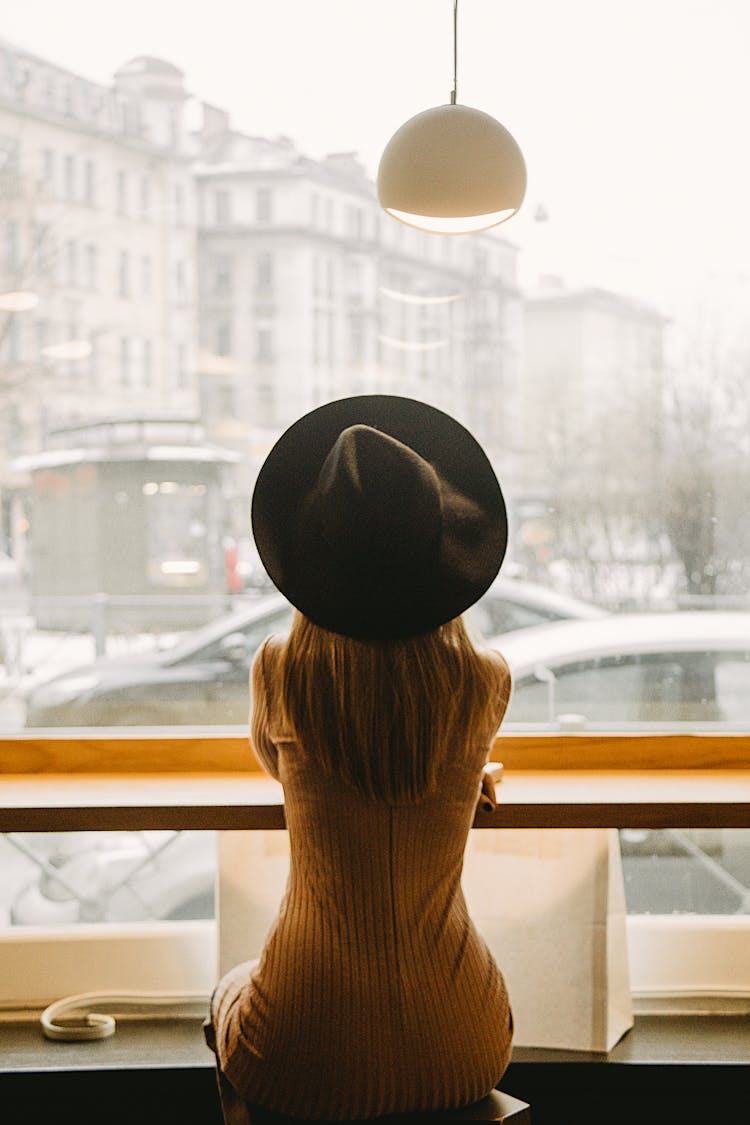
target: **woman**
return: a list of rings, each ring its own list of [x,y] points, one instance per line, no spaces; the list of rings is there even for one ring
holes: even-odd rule
[[[459,423],[428,405],[393,396],[359,396],[322,406],[293,425],[270,452],[256,483],[252,512],[255,541],[270,577],[297,609],[289,638],[269,638],[256,656],[251,677],[253,746],[266,769],[283,784],[292,862],[286,894],[259,961],[244,963],[225,976],[213,995],[209,1033],[223,1080],[247,1102],[299,1118],[341,1120],[469,1105],[497,1085],[509,1061],[512,1023],[504,980],[468,915],[460,884],[464,847],[483,786],[483,768],[509,699],[510,677],[501,655],[475,649],[459,616],[485,592],[500,567],[507,541],[506,512],[500,488],[483,450]]]

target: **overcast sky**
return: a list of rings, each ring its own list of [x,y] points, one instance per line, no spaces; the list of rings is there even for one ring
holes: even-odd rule
[[[529,189],[522,213],[501,230],[525,248],[526,261],[565,273],[571,280],[604,281],[656,296],[718,278],[750,293],[750,174],[746,115],[750,97],[750,0],[460,0],[459,11],[458,100],[493,114],[514,133],[528,161]],[[357,150],[374,177],[380,152],[394,130],[417,111],[448,100],[452,82],[452,0],[211,0],[202,7],[172,0],[128,0],[120,5],[100,0],[27,0],[4,8],[0,31],[5,38],[90,78],[108,83],[116,67],[137,54],[155,54],[183,68],[189,88],[196,96],[229,109],[235,126],[253,134],[288,134],[312,157],[330,151]],[[541,201],[551,217],[546,225],[532,221]]]

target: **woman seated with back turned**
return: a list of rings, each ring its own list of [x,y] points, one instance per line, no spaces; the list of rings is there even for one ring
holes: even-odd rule
[[[497,1085],[509,1062],[512,1022],[504,979],[467,913],[460,882],[465,844],[483,788],[484,767],[510,695],[510,675],[501,655],[473,647],[460,615],[489,587],[500,566],[507,543],[506,511],[500,487],[482,448],[462,425],[429,405],[396,396],[359,396],[326,404],[300,419],[278,440],[260,471],[253,497],[253,529],[260,555],[274,583],[297,609],[288,638],[269,637],[255,658],[251,675],[253,748],[269,773],[283,784],[291,853],[290,874],[285,896],[259,961],[240,964],[220,981],[213,995],[206,1036],[216,1053],[222,1084],[246,1101],[289,1116],[330,1121],[460,1107],[481,1099]]]

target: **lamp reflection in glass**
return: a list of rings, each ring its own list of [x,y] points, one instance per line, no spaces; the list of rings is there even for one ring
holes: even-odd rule
[[[378,169],[377,182],[379,201],[386,212],[407,225],[433,233],[460,234],[486,230],[511,218],[521,206],[526,188],[526,167],[520,148],[510,132],[494,118],[483,111],[456,103],[457,0],[454,5],[454,83],[450,103],[428,109],[411,118],[397,130],[384,149]]]

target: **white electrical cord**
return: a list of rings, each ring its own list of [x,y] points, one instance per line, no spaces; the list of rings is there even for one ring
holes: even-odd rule
[[[200,1006],[202,1015],[207,1012],[208,996],[204,993],[158,992],[123,991],[114,993],[100,992],[84,993],[67,997],[51,1004],[45,1009],[40,1018],[43,1033],[48,1039],[62,1041],[80,1041],[104,1039],[114,1035],[116,1028],[115,1016],[87,1010],[93,1005],[114,1007],[120,1015],[125,1007],[138,1010],[160,1006],[172,1007],[182,1005]]]

